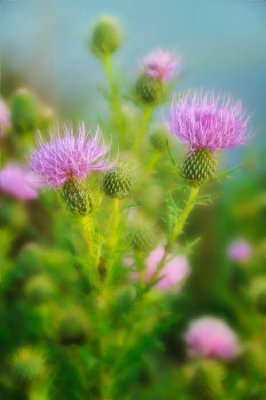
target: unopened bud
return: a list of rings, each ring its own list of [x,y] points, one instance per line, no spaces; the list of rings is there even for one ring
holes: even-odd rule
[[[85,184],[80,183],[73,179],[70,179],[64,183],[62,191],[62,196],[68,208],[71,212],[76,213],[83,216],[92,211],[93,207],[91,198],[88,192]]]
[[[182,171],[183,175],[187,182],[193,185],[199,185],[213,177],[216,169],[217,163],[215,155],[213,151],[209,149],[205,148],[200,148],[188,154],[184,162]]]
[[[122,36],[120,30],[119,24],[114,18],[108,17],[102,17],[95,25],[92,33],[90,46],[92,51],[96,56],[101,58],[105,56],[113,54],[121,45],[122,40]]]

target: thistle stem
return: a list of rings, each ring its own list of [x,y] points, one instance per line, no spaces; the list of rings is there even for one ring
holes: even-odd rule
[[[141,125],[140,128],[135,137],[135,141],[134,146],[135,154],[138,154],[144,136],[148,126],[149,122],[151,118],[152,110],[152,106],[150,105],[145,105],[143,108]]]
[[[108,284],[112,279],[113,271],[112,272],[113,267],[115,254],[117,246],[118,240],[118,232],[120,220],[120,202],[117,198],[113,200],[113,215],[111,227],[112,230],[110,234],[109,245],[109,256],[110,262],[107,271],[106,282],[107,286]]]
[[[165,245],[164,254],[157,268],[152,277],[155,282],[159,275],[160,271],[164,268],[167,257],[169,253],[172,249],[174,243],[180,234],[182,234],[185,223],[190,213],[194,207],[196,203],[196,201],[200,188],[199,186],[195,187],[191,187],[189,195],[186,203],[184,208],[182,212],[178,217],[170,234],[168,238],[167,244]]]
[[[157,163],[160,159],[161,157],[161,153],[159,151],[155,151],[150,158],[146,165],[145,170],[145,178],[149,177],[152,173],[153,172],[155,167]]]
[[[124,125],[123,117],[121,113],[121,106],[120,102],[119,89],[114,77],[112,65],[112,60],[110,55],[108,55],[103,58],[103,62],[105,71],[110,89],[111,93],[111,105],[113,116],[114,122],[118,132],[120,141],[123,137]]]

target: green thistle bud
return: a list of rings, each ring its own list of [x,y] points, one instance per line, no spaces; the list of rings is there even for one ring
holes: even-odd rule
[[[184,177],[190,184],[195,185],[199,185],[208,180],[213,176],[216,169],[217,163],[214,152],[206,148],[200,148],[191,153],[188,154],[184,162],[182,171]]]
[[[57,335],[60,342],[64,345],[73,345],[71,344],[82,345],[87,341],[89,329],[89,323],[86,315],[82,309],[78,308],[73,308],[75,309],[69,311],[64,314],[60,320],[57,331]]]
[[[106,172],[104,176],[103,183],[103,190],[105,194],[111,197],[124,198],[128,196],[130,192],[132,183],[131,176],[129,172],[125,168],[119,167],[114,167]]]
[[[216,361],[210,360],[206,360],[199,363],[196,367],[191,378],[189,386],[190,392],[193,399],[202,400],[217,400],[223,393],[223,387],[224,371],[221,365],[219,365]]]
[[[167,148],[168,140],[168,135],[165,129],[160,129],[162,130],[157,130],[152,133],[149,138],[152,145],[157,151],[162,152]]]
[[[157,104],[163,101],[165,97],[165,87],[162,80],[153,78],[145,74],[142,74],[137,80],[135,86],[135,93],[137,102],[145,104]]]
[[[108,17],[102,17],[95,25],[92,33],[90,45],[92,51],[97,57],[102,58],[109,55],[113,54],[121,45],[122,37],[119,25],[115,19]]]
[[[55,291],[55,287],[53,281],[47,276],[43,274],[39,274],[34,276],[33,276],[27,283],[25,287],[25,293],[27,297],[31,302],[35,304],[39,304],[43,303],[48,300],[54,295]]]
[[[43,354],[38,350],[28,347],[23,347],[18,350],[14,354],[11,359],[11,367],[12,373],[14,377],[17,381],[22,382],[29,383],[40,378],[44,375],[46,371],[45,364],[45,358]]]
[[[129,236],[132,249],[136,251],[143,251],[147,250],[151,248],[153,243],[153,235],[151,231],[147,228],[143,226],[135,226],[130,229]]]
[[[39,105],[37,100],[35,96],[29,90],[25,89],[19,89],[13,96],[11,106],[11,116],[12,124],[14,129],[20,132],[32,132],[37,128],[39,120]]]
[[[85,184],[79,184],[75,179],[70,179],[64,183],[62,192],[62,196],[68,208],[71,212],[76,213],[80,215],[84,215],[91,212],[93,208],[92,202],[87,190]]]

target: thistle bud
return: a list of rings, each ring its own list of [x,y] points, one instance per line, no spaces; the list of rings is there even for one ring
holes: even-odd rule
[[[92,33],[90,45],[92,51],[97,57],[101,58],[113,54],[121,46],[122,38],[119,25],[115,19],[110,17],[102,17],[95,25]]]
[[[163,101],[165,96],[165,87],[163,81],[159,79],[156,79],[145,74],[142,74],[137,80],[135,86],[135,94],[137,102],[144,104],[148,104],[153,105],[157,104]]]
[[[208,180],[213,176],[216,169],[217,163],[214,152],[206,148],[200,148],[188,154],[184,162],[182,171],[183,175],[187,182],[193,185],[199,185]]]
[[[210,360],[206,360],[199,363],[196,367],[190,380],[189,387],[192,398],[198,400],[215,400],[221,396],[223,392],[223,387],[224,371],[222,367],[216,361]]]
[[[160,129],[158,129],[153,132],[150,136],[150,141],[152,145],[157,151],[162,152],[167,148],[167,146],[169,138],[168,136],[169,136],[164,126]]]
[[[69,311],[64,314],[60,320],[57,331],[57,335],[60,342],[64,345],[82,345],[87,341],[89,328],[89,323],[86,315],[82,309],[78,308],[73,308],[75,309]]]
[[[38,274],[34,276],[27,282],[27,283],[25,287],[25,293],[28,299],[34,304],[39,304],[43,303],[51,298],[55,292],[55,289],[53,281],[47,276],[43,274]]]
[[[143,251],[148,250],[152,247],[153,241],[153,235],[149,228],[147,228],[143,226],[135,226],[130,229],[129,236],[132,249],[136,251]]]
[[[71,212],[76,213],[82,216],[92,211],[93,207],[91,198],[88,193],[84,184],[82,184],[73,179],[70,179],[64,183],[62,191],[62,196],[68,208]]]
[[[28,347],[22,347],[15,352],[11,359],[11,367],[12,373],[14,377],[17,381],[22,382],[29,383],[40,378],[44,375],[46,370],[45,365],[45,358],[41,351]]]
[[[39,119],[39,107],[38,102],[35,96],[29,90],[25,89],[19,89],[13,96],[11,107],[11,118],[12,124],[14,129],[20,132],[24,132],[33,131],[37,128]]]
[[[105,194],[111,197],[124,198],[128,196],[130,192],[132,183],[131,176],[129,172],[126,168],[118,167],[114,167],[106,172],[104,176],[103,183],[103,190]]]

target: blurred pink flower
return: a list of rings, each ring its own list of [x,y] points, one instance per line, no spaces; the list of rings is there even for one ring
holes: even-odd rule
[[[37,190],[41,185],[36,176],[24,166],[14,163],[10,163],[0,171],[0,190],[9,194],[17,199],[22,200],[32,200],[38,197],[38,193]]]
[[[157,79],[161,79],[166,81],[172,79],[180,70],[181,59],[177,57],[175,53],[170,51],[158,49],[144,57],[143,62],[144,69],[145,73],[153,78]]]
[[[50,142],[45,143],[40,135],[39,138],[39,147],[31,154],[30,163],[30,168],[41,177],[43,181],[53,187],[59,186],[69,179],[74,178],[79,180],[84,179],[93,171],[107,169],[107,164],[104,158],[109,149],[103,142],[99,128],[98,127],[94,135],[87,132],[83,122],[75,133],[70,125],[64,125],[64,135],[60,136],[59,132],[51,136]]]
[[[209,316],[205,316],[192,321],[185,335],[185,341],[187,345],[189,356],[203,358],[211,358],[229,360],[234,359],[239,353],[240,348],[237,336],[234,332],[223,320]]]
[[[201,148],[207,148],[215,151],[233,147],[243,144],[247,141],[248,136],[246,132],[249,118],[243,111],[241,102],[232,100],[229,96],[221,95],[216,95],[212,92],[206,92],[190,91],[185,95],[173,100],[171,108],[171,117],[169,123],[170,130],[182,143],[190,146],[191,151]]]
[[[251,256],[252,250],[252,248],[249,242],[242,238],[240,238],[232,241],[229,246],[227,250],[227,254],[229,258],[235,261],[240,262],[244,262],[249,260]]]
[[[160,279],[161,278],[155,287],[161,291],[165,291],[175,286],[178,289],[180,289],[181,285],[189,274],[190,270],[187,257],[184,255],[180,255],[170,254],[167,258],[166,263],[159,275]],[[147,280],[151,279],[152,276],[163,257],[164,253],[164,247],[160,246],[153,250],[147,258],[146,261],[147,268],[145,278]]]
[[[6,128],[7,130],[10,126],[10,114],[9,110],[6,105],[4,101],[0,98],[0,137],[1,137],[5,134]]]

